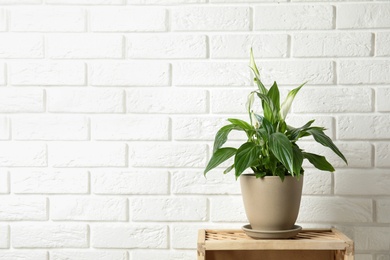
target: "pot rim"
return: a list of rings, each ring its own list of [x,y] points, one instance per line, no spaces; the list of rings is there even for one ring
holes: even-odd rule
[[[255,174],[251,173],[244,173],[242,174],[241,174],[240,178],[243,177],[255,177]],[[265,176],[258,179],[267,178],[281,178],[278,176]],[[287,175],[287,176],[284,177],[287,178],[295,178],[296,180],[296,177],[291,175]],[[299,177],[301,178],[304,176],[302,175]]]

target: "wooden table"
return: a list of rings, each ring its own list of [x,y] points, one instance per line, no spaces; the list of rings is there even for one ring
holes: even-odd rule
[[[217,230],[201,229],[198,234],[198,260],[271,260],[284,260],[282,259],[294,260],[354,260],[354,254],[353,241],[336,229],[314,229],[302,230],[296,237],[288,239],[254,239],[248,236],[241,230]]]

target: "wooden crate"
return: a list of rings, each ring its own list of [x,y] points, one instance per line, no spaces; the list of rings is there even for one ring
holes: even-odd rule
[[[267,260],[284,260],[282,259],[294,260],[354,260],[354,254],[353,241],[336,229],[318,230],[302,230],[296,237],[289,239],[254,239],[248,236],[241,230],[208,230],[201,229],[198,234],[198,260]]]

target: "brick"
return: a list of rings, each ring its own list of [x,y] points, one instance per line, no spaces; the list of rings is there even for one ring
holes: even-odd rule
[[[7,27],[7,17],[5,9],[0,9],[0,31],[5,31]]]
[[[164,8],[156,7],[106,7],[102,8],[97,8],[91,9],[91,27],[92,31],[107,32],[134,32],[151,31],[149,32],[158,31],[166,31],[166,11]]]
[[[186,260],[190,260],[194,259],[195,253],[196,252],[188,251],[181,251],[161,250],[144,250],[140,251],[133,251],[132,254],[132,258],[130,259],[149,259],[170,260],[175,259]]]
[[[243,3],[275,3],[286,2],[289,0],[209,0],[210,3]]]
[[[333,29],[333,7],[330,5],[282,5],[258,6],[254,8],[254,30],[295,30],[318,29]]]
[[[322,195],[331,194],[332,192],[333,185],[332,180],[332,173],[328,172],[320,171],[316,169],[307,169],[304,173],[304,182],[303,189],[302,193],[308,195]]]
[[[376,48],[376,56],[390,56],[390,50],[388,47],[388,45],[390,41],[390,32],[377,32],[375,41],[376,43],[375,50]]]
[[[305,142],[301,141],[298,146],[308,152],[314,153],[325,156],[330,163],[337,169],[338,168],[354,167],[359,168],[372,168],[373,155],[372,154],[373,150],[371,144],[367,142],[335,142],[335,144],[348,160],[348,165],[340,158],[330,149],[319,144],[315,142]],[[306,160],[304,160],[304,169],[308,164],[310,167],[314,167]]]
[[[180,116],[178,117],[174,117],[172,121],[172,131],[174,140],[214,140],[215,135],[220,128],[225,125],[229,124],[226,118],[218,117],[192,117],[194,116],[188,117]]]
[[[340,84],[383,84],[390,83],[390,74],[388,73],[388,69],[390,65],[390,61],[386,60],[372,60],[368,61],[340,61],[338,65],[339,65],[339,78],[338,80]]]
[[[130,165],[137,167],[206,167],[206,160],[207,146],[202,144],[166,143],[159,143],[158,146],[159,149],[155,149],[157,144],[149,143],[133,143],[129,145],[130,161]],[[149,159],[153,157],[153,161]]]
[[[49,161],[52,166],[57,167],[121,167],[126,166],[127,161],[126,154],[126,145],[119,143],[108,143],[104,142],[94,143],[64,143],[54,143],[49,146],[50,153],[49,154]]]
[[[196,113],[205,113],[207,110],[207,91],[198,89],[159,88],[141,89],[132,89],[126,90],[126,107],[128,113],[156,113],[154,114],[165,113],[189,114]]]
[[[161,225],[149,225],[119,224],[107,224],[105,225],[97,225],[91,227],[92,246],[96,248],[123,248],[127,249],[132,248],[168,248],[168,233],[167,226]]]
[[[370,227],[355,227],[354,237],[354,241],[356,249],[361,250],[367,250],[371,251],[375,250],[390,251],[390,227]]]
[[[166,59],[197,58],[207,58],[207,41],[206,36],[202,35],[130,35],[126,37],[127,42],[126,49],[128,58],[142,59],[149,58],[155,59],[158,58]]]
[[[51,169],[29,170],[31,169],[23,170],[19,169],[12,171],[11,185],[13,193],[22,194],[32,194],[36,193],[53,194],[78,194],[87,193],[89,190],[88,172],[84,170],[55,170]]]
[[[0,89],[0,112],[10,113],[27,112],[44,112],[44,100],[43,96],[44,92],[40,89],[35,89],[13,88]]]
[[[354,170],[340,170],[335,173],[335,186],[334,190],[335,194],[346,195],[358,195],[362,196],[369,195],[390,195],[390,189],[388,188],[390,184],[390,174],[384,170],[380,170],[356,169]]]
[[[130,2],[127,3],[130,4],[159,4],[163,5],[174,4],[191,4],[200,3],[204,3],[207,1],[205,0],[133,0]]]
[[[0,199],[0,220],[4,221],[27,220],[47,220],[46,203],[46,198],[42,197],[24,197],[2,196]]]
[[[88,119],[82,116],[48,115],[43,116],[39,115],[40,116],[31,116],[27,117],[23,116],[19,117],[13,117],[12,122],[12,136],[14,140],[87,140],[89,136],[89,130]]]
[[[6,83],[6,68],[4,63],[0,63],[0,85],[5,85]]]
[[[28,167],[43,166],[47,166],[47,158],[46,160],[47,153],[46,144],[36,143],[10,142],[7,142],[2,144],[0,148],[0,166],[5,167]]]
[[[127,253],[124,251],[116,251],[118,250],[113,251],[109,250],[111,251],[51,251],[50,254],[50,259],[53,260],[67,260],[71,259],[78,260],[105,260],[109,259],[112,260],[127,260]]]
[[[46,4],[52,4],[69,5],[73,4],[84,5],[119,5],[123,4],[124,0],[46,0]]]
[[[213,114],[227,114],[236,113],[247,114],[246,104],[249,92],[256,90],[254,87],[250,89],[246,88],[240,89],[219,88],[210,90],[210,104],[211,108],[210,109]],[[256,111],[258,110],[253,109]]]
[[[9,27],[11,31],[34,32],[80,32],[85,31],[86,23],[85,11],[79,8],[67,7],[31,7],[27,8],[15,8],[10,11],[10,18],[11,16]]]
[[[87,225],[69,223],[59,224],[46,223],[42,224],[19,224],[11,226],[12,242],[11,242],[14,248],[84,248],[88,247],[88,230]]]
[[[372,34],[363,32],[361,33],[333,33],[298,33],[293,36],[293,57],[348,57],[371,56],[373,50],[372,41]]]
[[[20,4],[41,4],[42,0],[0,0],[0,4],[4,4],[5,5],[9,4],[13,5]]]
[[[85,85],[85,64],[82,62],[71,61],[53,62],[50,61],[46,62],[37,62],[22,62],[14,63],[10,65],[10,81],[12,85],[42,85],[46,86],[55,85]]]
[[[267,58],[270,57],[287,57],[288,47],[288,36],[281,34],[241,34],[239,35],[233,34],[210,35],[210,54],[211,58],[243,58],[247,59],[249,56],[250,48],[253,47],[253,52],[259,57]]]
[[[305,113],[309,112],[316,113],[335,113],[358,112],[372,112],[373,108],[373,92],[371,88],[334,88],[304,87],[297,95],[293,105],[293,109],[294,113]]]
[[[93,139],[100,140],[169,140],[169,117],[146,116],[116,115],[111,115],[109,116],[100,116],[92,118],[92,133]]]
[[[50,198],[50,217],[54,220],[67,220],[90,221],[123,221],[127,220],[127,198],[117,198],[113,197],[101,198],[77,197],[71,196],[65,196],[63,197],[56,197]]]
[[[216,86],[224,86],[228,85],[241,86],[245,85],[248,86],[251,84],[250,69],[248,68],[248,64],[240,62],[180,62],[173,65],[173,84],[180,86],[207,86],[211,85]]]
[[[222,174],[222,171],[216,172],[211,172],[207,174],[207,178],[204,176],[202,171],[192,171],[178,170],[172,172],[171,182],[173,194],[235,194],[241,194],[239,186],[239,182],[235,180],[234,174]]]
[[[280,85],[300,85],[307,81],[311,84],[319,85],[326,84],[326,85],[335,83],[334,66],[333,62],[325,60],[299,60],[267,61],[258,60],[257,65],[260,71],[261,79],[264,84],[271,85],[275,80]]]
[[[205,221],[207,217],[207,199],[203,198],[173,198],[165,197],[148,198],[132,198],[130,207],[131,209],[131,219],[134,221]]]
[[[8,172],[4,170],[0,170],[0,194],[9,193],[9,174]]]
[[[213,6],[209,7],[202,6],[204,7],[180,7],[172,8],[171,14],[172,30],[177,31],[248,31],[250,28],[250,9],[247,7],[237,7]]]
[[[109,170],[94,170],[91,172],[92,192],[96,194],[168,194],[169,186],[169,179],[168,172],[155,170],[141,171],[120,171],[111,169]]]
[[[3,58],[43,58],[43,37],[40,35],[28,35],[10,34],[5,35],[0,35],[0,57]]]
[[[390,115],[346,115],[344,116],[338,116],[338,137],[341,139],[379,139],[388,138],[388,130],[390,127]]]
[[[160,85],[164,86],[169,85],[170,79],[170,69],[168,63],[146,62],[105,62],[103,63],[94,63],[90,65],[90,84],[96,86],[112,85],[117,86],[153,86]]]
[[[9,248],[9,226],[7,225],[0,225],[0,235],[1,233],[0,240],[0,248]],[[0,256],[1,258],[1,254],[0,252]]]
[[[375,166],[378,167],[389,167],[390,165],[390,156],[388,153],[388,152],[390,148],[390,143],[388,142],[381,142],[375,144]]]
[[[377,215],[377,221],[380,223],[390,223],[390,200],[388,199],[378,199],[377,201],[376,199]]]
[[[14,260],[47,260],[47,252],[43,251],[35,251],[29,250],[28,252],[24,251],[6,251],[2,250],[4,251],[0,251],[0,257],[1,259]]]
[[[355,29],[366,28],[385,28],[390,26],[390,22],[388,18],[390,14],[390,4],[386,3],[366,3],[364,4],[345,4],[337,6],[337,19],[336,24],[337,28],[344,29],[357,28]]]
[[[80,88],[59,88],[55,89],[51,89],[47,90],[48,112],[59,112],[82,113],[120,113],[124,111],[123,91],[119,89],[102,89]]]
[[[369,199],[362,199],[334,197],[303,196],[301,203],[298,221],[303,222],[350,222],[354,223],[359,222],[373,222],[373,212],[372,201]]]
[[[47,36],[47,56],[51,58],[60,59],[87,58],[95,59],[102,58],[122,58],[123,54],[122,53],[122,36],[118,35],[83,34],[69,34],[65,35],[57,34]]]
[[[390,98],[390,88],[378,88],[376,91],[376,105],[377,111],[384,112],[390,112],[390,104],[388,101]]]
[[[0,117],[0,140],[8,140],[10,137],[10,120],[8,118],[4,117]]]
[[[242,198],[241,196],[225,196],[221,197],[216,197],[210,198],[211,218],[210,216],[211,221],[216,222],[246,222],[248,221],[246,216]]]

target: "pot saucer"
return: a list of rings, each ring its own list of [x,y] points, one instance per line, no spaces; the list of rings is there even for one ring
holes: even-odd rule
[[[293,237],[298,234],[302,227],[298,225],[294,225],[292,229],[286,230],[280,230],[272,231],[266,230],[268,231],[254,230],[252,229],[250,224],[247,224],[242,227],[243,231],[249,236],[256,239],[284,239]]]

